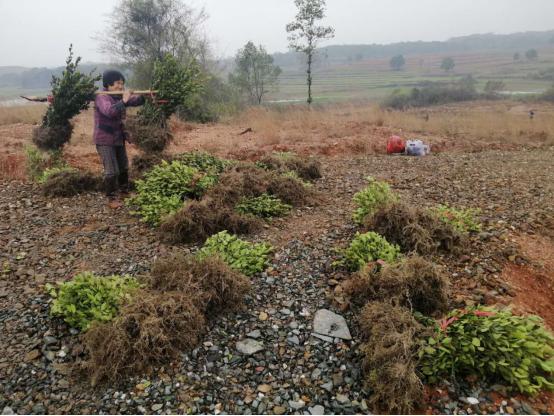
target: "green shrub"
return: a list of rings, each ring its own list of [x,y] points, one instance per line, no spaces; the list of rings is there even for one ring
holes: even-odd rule
[[[264,243],[251,243],[240,239],[236,236],[230,234],[225,230],[208,238],[199,253],[200,259],[217,255],[231,267],[249,276],[262,271],[267,267],[269,254],[273,251],[271,245]]]
[[[158,225],[163,217],[176,211],[183,206],[183,202],[186,197],[199,197],[218,180],[212,175],[201,174],[198,170],[179,161],[163,162],[145,174],[144,179],[136,181],[137,196],[127,199],[126,203],[130,206],[138,208],[133,213],[139,214],[144,221],[152,225]]]
[[[369,183],[367,187],[354,195],[353,200],[357,207],[354,212],[353,217],[354,221],[358,224],[362,224],[365,218],[374,214],[378,209],[383,207],[398,200],[397,196],[392,192],[389,185],[384,182],[378,181],[371,177],[366,178]]]
[[[291,205],[283,203],[280,199],[272,195],[271,195],[265,193],[258,197],[244,198],[236,205],[235,210],[240,213],[245,214],[251,214],[260,217],[267,218],[283,216],[287,214],[292,209]]]
[[[300,182],[307,188],[312,188],[313,186],[313,184],[301,178],[296,171],[288,171],[284,173],[281,176],[294,179]]]
[[[440,205],[432,210],[438,218],[442,221],[453,226],[458,231],[464,233],[472,231],[477,232],[481,231],[481,225],[475,217],[481,212],[477,209],[457,209],[444,205]]]
[[[195,168],[202,172],[208,172],[223,173],[224,169],[232,163],[228,160],[222,159],[208,153],[197,151],[188,152],[177,155],[173,158],[182,162],[188,166]]]
[[[434,383],[444,377],[452,376],[479,375],[491,381],[502,379],[521,392],[531,394],[537,393],[544,388],[554,391],[554,337],[543,326],[540,318],[533,316],[526,317],[513,315],[510,311],[497,311],[485,308],[466,310],[454,310],[437,328],[435,335],[427,339],[420,351],[420,371],[429,382]]]
[[[40,184],[44,184],[52,175],[64,172],[73,172],[77,171],[77,169],[67,166],[58,166],[50,168],[46,168],[38,178],[37,181]]]
[[[47,290],[54,299],[51,308],[51,315],[61,317],[72,327],[86,331],[94,320],[104,322],[114,318],[123,300],[129,297],[132,290],[140,286],[134,277],[114,275],[107,277],[96,276],[88,272],[77,274],[70,282],[58,283],[58,287],[47,285]]]
[[[29,178],[34,181],[39,181],[44,172],[47,168],[64,167],[65,163],[63,159],[61,150],[43,151],[34,146],[28,146],[25,148],[26,160],[26,167]]]
[[[343,253],[344,257],[340,263],[344,264],[349,270],[354,271],[362,269],[367,263],[380,260],[390,263],[394,262],[400,255],[400,249],[398,245],[391,244],[382,236],[374,232],[368,232],[363,234],[357,233],[350,245]]]

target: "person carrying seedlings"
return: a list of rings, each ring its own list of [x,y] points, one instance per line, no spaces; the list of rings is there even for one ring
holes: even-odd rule
[[[114,70],[106,70],[102,78],[104,90],[110,92],[121,91],[122,95],[115,95],[97,94],[95,99],[94,126],[93,138],[97,151],[101,158],[104,170],[105,192],[112,206],[117,205],[116,194],[118,187],[123,196],[129,192],[128,174],[129,164],[124,141],[129,141],[128,135],[123,124],[126,116],[126,107],[143,105],[145,100],[143,96],[132,95],[132,90],[124,90],[125,78],[121,72]]]

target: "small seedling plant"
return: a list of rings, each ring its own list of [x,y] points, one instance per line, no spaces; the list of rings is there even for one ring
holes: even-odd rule
[[[435,335],[427,339],[419,352],[420,357],[419,370],[430,383],[435,383],[446,377],[462,377],[468,375],[478,375],[490,381],[502,380],[520,392],[534,395],[543,389],[554,390],[554,336],[545,329],[540,318],[533,316],[517,316],[506,310],[496,310],[488,308],[477,308],[469,310],[456,310],[452,312],[436,326]]]
[[[386,182],[378,181],[371,177],[367,177],[368,185],[361,191],[355,194],[353,200],[356,206],[353,216],[353,220],[358,224],[362,224],[366,218],[371,216],[380,208],[390,203],[396,202],[398,198],[391,190],[389,185]]]
[[[361,269],[369,263],[381,260],[387,263],[393,263],[400,257],[400,246],[389,243],[385,238],[377,233],[371,231],[363,234],[357,233],[355,237],[348,248],[343,251],[343,258],[337,264],[346,266],[350,271],[357,271]]]
[[[164,161],[145,174],[144,179],[136,180],[137,195],[126,200],[126,205],[137,208],[132,212],[141,216],[143,221],[154,226],[159,225],[163,217],[172,214],[183,206],[184,200],[188,197],[192,198],[202,196],[218,179],[212,175],[204,174],[180,161],[176,160],[170,163]]]
[[[111,320],[115,317],[122,302],[130,297],[133,290],[140,286],[136,279],[130,276],[111,275],[107,277],[97,276],[92,273],[85,272],[77,275],[70,281],[58,284],[57,286],[47,285],[46,289],[53,299],[50,312],[54,316],[60,317],[72,327],[85,331],[89,328],[93,321],[105,322]]]
[[[269,264],[269,256],[273,251],[272,245],[264,243],[251,243],[240,239],[235,235],[230,234],[225,230],[208,238],[198,254],[200,259],[213,256],[218,256],[231,267],[239,271],[248,276],[251,276],[266,269]]]
[[[180,161],[189,166],[197,169],[202,172],[210,172],[220,174],[229,166],[232,164],[232,161],[219,158],[206,152],[195,151],[180,154],[175,157],[175,159]]]
[[[477,219],[477,217],[480,213],[479,209],[466,208],[458,209],[450,207],[447,205],[440,205],[432,210],[437,217],[442,221],[453,226],[458,231],[464,233],[481,231],[481,225]]]
[[[264,218],[268,218],[284,216],[288,214],[292,208],[291,205],[283,203],[280,199],[273,195],[265,194],[265,193],[258,197],[244,198],[239,202],[235,208],[236,211],[243,214],[249,214]]]

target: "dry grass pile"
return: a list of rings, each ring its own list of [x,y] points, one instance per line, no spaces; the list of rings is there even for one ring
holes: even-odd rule
[[[162,238],[166,241],[173,243],[200,243],[210,236],[224,230],[234,234],[247,234],[261,229],[262,221],[257,217],[240,213],[235,210],[236,205],[243,197],[257,197],[265,193],[274,195],[286,203],[296,206],[301,206],[315,201],[313,192],[305,187],[299,180],[266,171],[251,164],[238,164],[225,171],[219,178],[219,182],[207,192],[201,201],[189,201],[183,208],[164,220],[160,227]]]
[[[254,232],[260,229],[262,225],[262,221],[258,218],[251,215],[247,215],[241,214],[235,211],[232,206],[222,204],[221,201],[215,201],[210,198],[205,198],[201,201],[190,201],[181,209],[164,220],[160,226],[160,233],[164,241],[175,244],[184,243],[202,243],[210,236],[224,230],[234,234],[246,234]]]
[[[231,268],[224,262],[218,258],[208,258],[202,259],[182,254],[176,254],[170,257],[160,259],[155,262],[148,278],[148,285],[153,289],[159,291],[177,291],[190,293],[199,309],[210,316],[220,313],[237,310],[241,307],[243,298],[250,291],[250,283],[247,277]]]
[[[71,170],[54,173],[48,177],[48,178],[41,186],[42,193],[46,196],[55,197],[71,197],[86,192],[100,190],[103,183],[102,177],[87,171],[72,170]]]
[[[161,153],[142,153],[134,156],[132,160],[132,169],[133,177],[138,178],[142,177],[146,172],[150,170],[155,166],[159,164],[164,160],[170,162],[171,162],[172,156]]]
[[[410,311],[406,308],[381,302],[370,302],[363,308],[358,318],[362,334],[366,341],[360,348],[364,355],[363,368],[366,375],[366,382],[372,393],[369,401],[373,408],[379,412],[402,414],[409,414],[423,400],[423,385],[416,373],[418,344],[417,339],[422,330],[421,326],[413,317]]]
[[[32,138],[33,142],[39,149],[44,150],[60,149],[70,140],[73,130],[73,126],[68,122],[62,125],[49,127],[45,126],[39,126],[34,129]]]
[[[455,252],[462,244],[463,236],[450,225],[441,221],[431,213],[421,208],[411,206],[403,202],[398,202],[384,207],[376,212],[373,216],[366,219],[364,225],[367,229],[377,232],[383,236],[391,243],[399,245],[403,252],[416,252],[423,255],[435,253],[439,251],[448,252]]]
[[[116,382],[127,376],[147,372],[154,366],[166,363],[177,357],[180,352],[191,349],[198,344],[201,335],[205,330],[206,325],[204,316],[194,303],[192,295],[182,292],[155,292],[143,291],[135,296],[132,302],[123,307],[119,316],[109,323],[94,326],[82,337],[89,359],[81,365],[81,371],[90,378],[93,385],[103,381]]]
[[[125,124],[131,140],[140,149],[147,153],[154,152],[162,152],[168,145],[172,138],[169,128],[152,125],[146,125],[139,122],[137,118],[132,117],[127,120]]]
[[[321,163],[317,160],[313,158],[304,159],[297,155],[293,154],[287,154],[283,155],[277,154],[270,154],[260,159],[259,162],[268,168],[283,173],[292,171],[297,173],[299,177],[305,180],[312,181],[321,178]]]
[[[410,310],[414,310],[426,315],[439,315],[447,312],[449,289],[449,280],[437,265],[418,256],[411,256],[396,264],[387,264],[382,267],[368,267],[354,275],[345,285],[345,290],[350,296],[354,304],[361,306],[370,301],[388,300],[392,305],[405,307]]]

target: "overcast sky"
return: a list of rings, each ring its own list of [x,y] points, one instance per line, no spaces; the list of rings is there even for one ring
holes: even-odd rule
[[[451,37],[479,33],[508,33],[532,30],[554,30],[554,0],[327,0],[327,16],[324,23],[335,27],[336,37],[326,44],[349,44],[386,43],[421,40],[445,40]],[[82,56],[84,61],[109,62],[109,57],[100,53],[94,36],[106,29],[106,18],[118,0],[0,0],[0,66],[12,65],[31,66],[63,66],[69,44],[73,42],[76,53]],[[209,17],[205,24],[205,30],[214,47],[217,57],[231,56],[249,40],[264,45],[269,52],[286,51],[287,47],[285,25],[295,17],[294,0],[190,0],[186,2],[196,8],[204,7]]]

